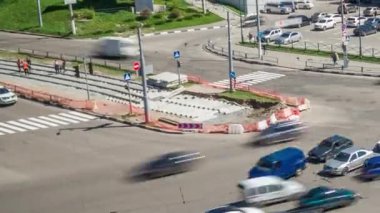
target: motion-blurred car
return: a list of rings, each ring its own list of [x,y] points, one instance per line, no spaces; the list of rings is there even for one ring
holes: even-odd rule
[[[314,24],[314,30],[321,30],[326,31],[324,30],[335,28],[336,24],[334,20],[331,18],[323,18],[318,21],[318,22]]]
[[[310,161],[321,162],[325,162],[325,161],[330,159],[336,157],[337,154],[344,149],[345,149],[354,145],[353,144],[352,140],[342,136],[338,135],[334,135],[325,139],[315,147],[311,150],[309,151],[308,156],[308,157]]]
[[[192,169],[202,159],[206,157],[198,152],[178,151],[180,152],[174,152],[170,153],[160,156],[141,166],[137,168],[137,171],[133,174],[135,178],[142,178],[146,179],[157,178],[176,174],[186,172]]]
[[[295,181],[287,181],[275,176],[266,176],[264,177],[254,178],[241,181],[238,185],[244,200],[248,204],[252,204],[255,206],[261,206],[283,201],[288,201],[297,199],[301,196],[306,192],[306,188],[301,184]]]
[[[302,122],[298,121],[286,121],[282,122],[279,122],[275,124],[270,125],[267,129],[263,130],[254,140],[254,143],[263,145],[282,142],[290,141],[294,140],[298,138],[305,132],[306,128],[306,127]]]
[[[216,208],[206,211],[206,213],[266,213],[262,210],[257,208],[251,207],[242,207],[226,206],[223,206]]]
[[[257,16],[255,15],[249,15],[248,17],[247,15],[243,22],[242,26],[244,27],[248,27],[257,26]],[[262,16],[259,16],[260,21],[260,25],[264,25],[266,22],[266,18]]]
[[[310,25],[310,20],[307,16],[303,15],[291,15],[287,18],[290,19],[300,19],[300,23],[288,25],[285,27],[290,28],[296,27],[300,28],[301,27]]]
[[[368,24],[374,26],[379,32],[380,30],[380,18],[376,18],[374,17],[372,18],[368,18],[365,22],[364,24],[366,25]]]
[[[16,94],[15,94],[5,87],[0,85],[0,105],[10,105],[16,103],[18,99]]]
[[[380,178],[380,156],[375,156],[368,159],[364,162],[364,165],[360,175],[361,178],[369,181],[372,180]]]
[[[282,35],[282,30],[279,28],[271,28],[267,29],[262,32],[261,41],[264,42],[270,42],[275,40]]]
[[[310,19],[311,19],[312,23],[316,23],[317,22],[321,19],[325,17],[327,14],[326,12],[319,12],[315,13],[312,15]]]
[[[105,57],[134,57],[139,56],[139,51],[137,39],[118,37],[104,37],[99,39],[94,49],[94,54],[98,56]]]
[[[361,25],[354,29],[353,34],[356,36],[366,36],[372,34],[376,34],[377,32],[377,28],[372,25],[368,24],[369,25]]]
[[[324,186],[320,186],[312,189],[304,196],[299,200],[299,209],[317,208],[316,207],[323,209],[324,211],[350,205],[360,198],[362,197],[355,192],[351,190],[347,189],[332,188]]]
[[[380,8],[376,7],[367,7],[363,12],[364,15],[367,16],[378,16],[376,15],[380,14]]]
[[[264,11],[269,14],[269,13],[273,13],[288,14],[292,12],[292,9],[290,7],[284,6],[280,3],[266,3],[264,7]]]
[[[334,158],[327,161],[326,162],[323,169],[323,172],[330,174],[339,175],[345,175],[349,172],[355,169],[362,167],[366,159],[367,159],[373,156],[373,151],[367,150],[353,146],[350,147],[343,150]]]
[[[360,25],[364,24],[367,19],[367,18],[362,16],[360,17],[355,16],[347,18],[347,27],[356,27]]]

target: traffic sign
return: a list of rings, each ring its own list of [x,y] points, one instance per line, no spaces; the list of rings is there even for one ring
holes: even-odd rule
[[[173,55],[174,59],[179,59],[180,57],[180,51],[177,50],[173,52]]]
[[[140,69],[140,62],[136,61],[134,62],[133,63],[133,68],[136,72],[137,71]]]
[[[131,80],[131,74],[129,72],[125,72],[127,73],[124,73],[124,80],[127,81]]]
[[[201,123],[179,123],[178,126],[178,128],[183,129],[201,129],[203,128],[203,124]]]
[[[236,72],[234,71],[232,71],[229,73],[229,77],[232,78],[236,79]]]

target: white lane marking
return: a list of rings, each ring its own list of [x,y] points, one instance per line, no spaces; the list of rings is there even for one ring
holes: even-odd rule
[[[43,124],[54,127],[58,126],[58,125],[47,121],[41,120],[42,118],[41,119],[33,118],[28,118],[28,120],[31,120],[35,122]]]
[[[49,127],[38,123],[37,123],[23,119],[19,119],[18,121],[23,123],[28,124],[32,126],[33,126],[45,129]]]
[[[43,116],[39,116],[39,118],[45,120],[55,123],[63,125],[67,125],[70,124],[62,121],[47,117]]]
[[[15,121],[8,121],[7,123],[17,126],[27,129],[32,130],[37,130],[38,128],[31,126],[26,125]]]
[[[56,115],[48,115],[51,117],[61,120],[66,121],[72,123],[79,123],[79,121],[74,120],[67,118]]]
[[[6,128],[22,132],[24,132],[27,130],[17,127],[4,123],[0,123],[0,126],[2,126]]]
[[[194,32],[196,30],[192,29],[188,29],[190,30],[187,30],[187,32]]]
[[[82,117],[89,119],[94,119],[97,117],[89,115],[73,111],[68,112],[71,114],[72,114]]]
[[[71,119],[83,121],[83,122],[90,121],[87,119],[76,116],[64,113],[59,113],[59,115],[67,117]]]
[[[15,132],[11,130],[4,128],[0,127],[0,131],[11,134],[14,134]]]

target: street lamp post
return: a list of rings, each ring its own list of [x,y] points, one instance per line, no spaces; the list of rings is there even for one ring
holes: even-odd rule
[[[260,24],[259,9],[258,0],[256,0],[256,11],[257,19],[256,17],[257,27],[257,32],[258,48],[258,55],[261,60],[262,58],[262,47],[260,33]]]
[[[231,74],[233,71],[233,66],[232,55],[231,38],[231,31],[230,16],[229,11],[227,11],[227,15],[228,29],[228,50],[229,68],[228,73],[229,77],[230,89],[229,87],[231,93],[232,91],[233,93],[232,78]]]
[[[344,13],[343,0],[340,0],[341,13],[342,31],[342,41],[343,59],[344,61],[343,68],[347,68],[348,66],[347,48],[346,30],[346,24],[344,20]]]
[[[362,57],[362,40],[360,30],[359,33],[359,56]],[[360,22],[361,10],[360,8],[361,4],[361,0],[358,0],[358,8],[359,12],[358,10],[359,20],[359,27],[361,23]]]
[[[42,27],[43,27],[42,15],[41,10],[41,4],[40,0],[37,0],[38,14],[39,22],[39,26]]]
[[[145,123],[149,123],[150,119],[149,118],[149,110],[147,92],[147,84],[145,72],[145,59],[144,59],[142,43],[141,38],[141,25],[137,28],[139,46],[140,54],[140,70],[142,79],[143,93],[144,109],[145,119]]]
[[[241,0],[239,0],[240,8],[239,12],[240,10],[240,28],[241,38],[241,42],[244,43],[243,28],[242,13],[242,7],[243,9],[241,2]]]

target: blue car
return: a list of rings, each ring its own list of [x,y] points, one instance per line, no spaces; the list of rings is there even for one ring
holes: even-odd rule
[[[288,147],[263,157],[258,161],[257,165],[252,168],[249,172],[249,178],[253,178],[265,176],[277,176],[282,178],[287,179],[293,176],[299,176],[306,167],[306,158],[304,154],[300,149],[293,147]]]
[[[380,156],[377,156],[370,158],[365,161],[364,166],[361,172],[360,177],[366,180],[372,180],[380,177]]]

